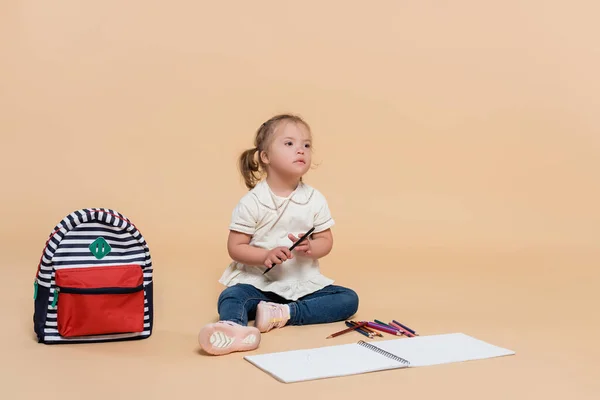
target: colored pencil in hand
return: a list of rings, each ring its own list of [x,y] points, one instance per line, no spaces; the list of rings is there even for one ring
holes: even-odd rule
[[[294,250],[296,246],[297,246],[302,242],[308,238],[315,229],[313,226],[308,232],[299,238],[299,240],[294,243],[289,249],[290,252]],[[278,264],[274,263],[273,263],[271,267],[272,268],[268,268],[263,272],[263,276],[264,275],[274,267]]]

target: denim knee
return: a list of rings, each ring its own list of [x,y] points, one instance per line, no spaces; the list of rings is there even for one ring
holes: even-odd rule
[[[339,300],[344,309],[346,316],[345,314],[344,320],[354,315],[358,311],[359,303],[359,297],[357,293],[353,290],[346,287],[343,292],[339,294]]]
[[[236,285],[229,287],[225,288],[220,294],[217,303],[219,308],[225,300],[230,299],[241,299],[247,296],[244,288],[242,284],[238,284],[240,285]]]

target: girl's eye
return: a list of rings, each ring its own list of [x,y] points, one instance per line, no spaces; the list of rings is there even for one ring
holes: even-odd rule
[[[284,143],[286,144],[284,145],[290,145],[293,143],[289,141],[288,141]]]
[[[310,144],[306,144],[305,147],[309,148],[312,146]]]

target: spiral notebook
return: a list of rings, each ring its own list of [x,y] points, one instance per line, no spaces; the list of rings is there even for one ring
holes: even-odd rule
[[[469,361],[511,355],[515,355],[514,351],[493,345],[461,333],[444,334],[368,342],[362,341],[355,343],[309,349],[245,356],[245,360],[282,382],[287,383],[337,377],[380,371]]]

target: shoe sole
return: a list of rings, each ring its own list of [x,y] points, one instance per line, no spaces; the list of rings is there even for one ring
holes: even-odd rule
[[[222,355],[234,352],[248,351],[256,349],[260,343],[260,333],[256,330],[250,327],[236,327],[225,324],[217,324],[204,328],[199,335],[199,342],[202,348],[208,353],[214,355]]]

